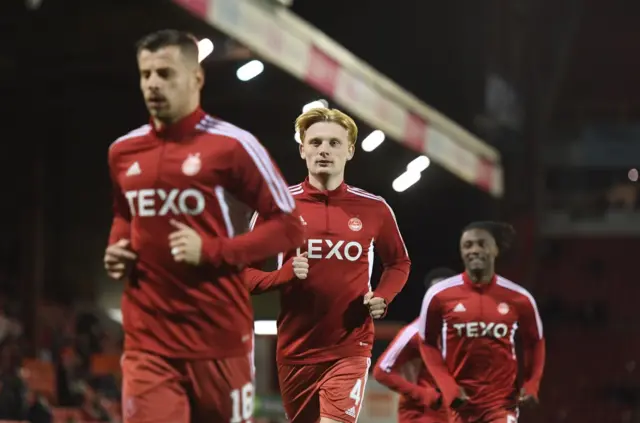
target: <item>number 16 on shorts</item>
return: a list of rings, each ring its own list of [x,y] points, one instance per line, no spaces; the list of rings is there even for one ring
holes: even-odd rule
[[[230,395],[232,410],[232,415],[230,423],[242,423],[251,419],[254,411],[254,392],[253,385],[250,381],[239,389],[235,389],[231,391]]]

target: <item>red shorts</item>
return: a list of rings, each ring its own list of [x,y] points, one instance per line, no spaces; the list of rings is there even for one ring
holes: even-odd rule
[[[166,423],[215,422],[243,423],[251,420],[253,411],[253,391],[252,364],[249,356],[236,357],[213,360],[185,360],[164,358],[153,354],[135,351],[124,353],[122,360],[123,382],[122,402],[124,423]]]
[[[495,410],[489,412],[483,413],[482,417],[463,417],[456,413],[454,413],[454,418],[452,419],[452,423],[518,423],[518,415],[517,411],[507,410]]]
[[[320,417],[326,417],[339,422],[350,423],[355,423],[362,404],[371,360],[366,357],[350,357],[324,363],[304,365],[290,365],[278,364],[278,376],[284,408],[290,423],[316,423]]]
[[[398,416],[398,423],[449,423],[450,419],[449,414],[446,409],[442,408],[438,410],[422,409],[399,409]]]

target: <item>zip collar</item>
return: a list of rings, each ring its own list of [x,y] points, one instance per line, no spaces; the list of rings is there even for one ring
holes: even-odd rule
[[[196,129],[196,125],[201,122],[206,115],[204,111],[199,106],[195,111],[176,122],[170,125],[166,125],[158,129],[151,117],[150,121],[153,132],[158,138],[172,140],[180,140],[193,133]]]

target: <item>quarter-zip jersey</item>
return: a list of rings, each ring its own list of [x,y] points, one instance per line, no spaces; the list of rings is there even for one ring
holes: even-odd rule
[[[490,421],[500,413],[517,408],[517,388],[516,384],[518,365],[515,347],[516,332],[519,332],[523,343],[524,363],[524,388],[529,395],[537,396],[544,366],[544,342],[542,322],[534,299],[526,289],[500,276],[495,276],[489,284],[477,284],[471,281],[467,274],[463,273],[434,285],[425,295],[419,319],[419,333],[423,340],[422,353],[429,370],[438,385],[448,406],[458,394],[459,387],[463,387],[470,399],[458,412],[470,421]],[[441,351],[438,347],[439,338],[443,339]]]
[[[380,197],[343,183],[334,191],[319,191],[306,181],[290,188],[306,229],[304,245],[296,250],[289,250],[279,257],[281,268],[274,272],[264,272],[254,269],[245,269],[245,280],[253,294],[279,287],[281,310],[278,320],[277,361],[284,364],[310,364],[329,361],[352,356],[370,357],[373,340],[373,324],[362,298],[370,291],[375,247],[385,268],[374,295],[385,298],[387,306],[406,283],[410,267],[410,260],[390,206]],[[292,268],[293,257],[306,251],[310,267],[308,277],[304,280],[295,279]],[[257,214],[252,226],[257,230],[263,223]]]
[[[128,238],[138,258],[122,299],[123,323],[125,334],[125,349],[146,351],[173,358],[214,359],[244,355],[251,350],[253,317],[249,295],[239,275],[239,266],[272,256],[279,251],[301,245],[303,229],[295,210],[295,203],[279,171],[262,145],[250,133],[198,111],[175,124],[157,131],[152,125],[145,125],[116,140],[109,149],[109,164],[114,190],[114,216],[109,243]],[[195,266],[175,262],[171,253],[168,236],[176,229],[169,223],[173,219],[186,224],[197,231],[203,240],[201,266]],[[238,235],[232,221],[233,214],[231,197],[270,216],[261,231]]]

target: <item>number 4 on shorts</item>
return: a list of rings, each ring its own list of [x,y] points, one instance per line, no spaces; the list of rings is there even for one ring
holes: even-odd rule
[[[507,418],[507,423],[518,423],[517,421],[517,417],[512,415],[508,415]]]
[[[352,389],[350,393],[350,398],[354,400],[355,401],[355,405],[358,406],[360,402],[361,398],[362,388],[362,379],[358,379]]]

